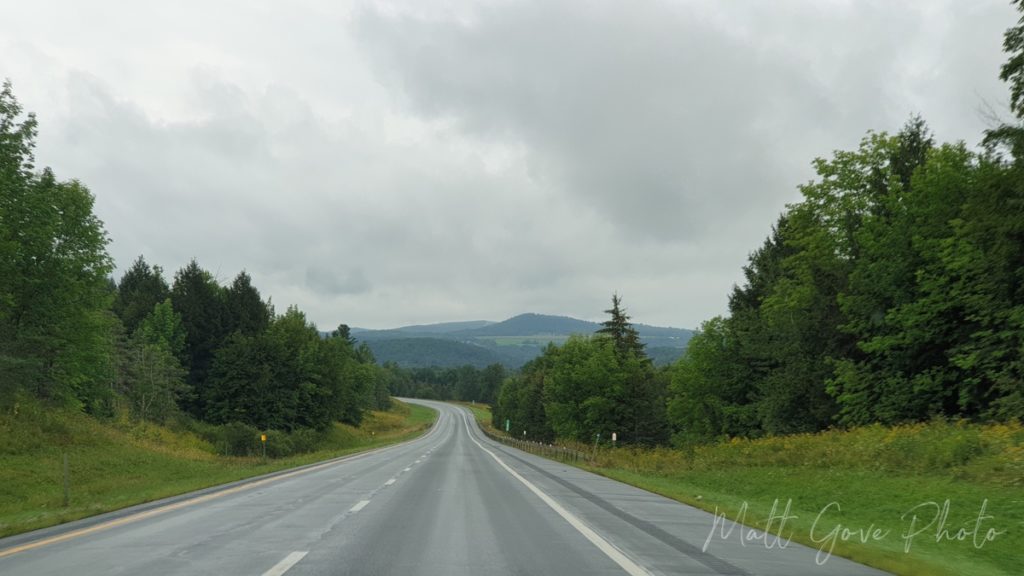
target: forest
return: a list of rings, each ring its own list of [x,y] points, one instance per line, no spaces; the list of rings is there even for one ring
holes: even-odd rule
[[[243,271],[225,286],[194,260],[179,269],[169,283],[160,268],[139,257],[116,283],[110,276],[115,266],[107,251],[109,236],[93,210],[94,196],[77,180],[59,180],[50,169],[35,170],[33,152],[38,125],[33,114],[24,114],[7,81],[0,94],[0,383],[0,404],[16,413],[19,402],[30,400],[82,410],[102,419],[126,412],[138,420],[160,423],[183,418],[210,429],[256,437],[258,430],[325,430],[334,420],[358,426],[366,410],[386,408],[390,402],[386,370],[378,366],[366,346],[356,346],[344,324],[324,338],[298,307],[278,315]]]

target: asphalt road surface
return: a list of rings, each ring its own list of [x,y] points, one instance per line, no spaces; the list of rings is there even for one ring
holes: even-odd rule
[[[836,557],[816,563],[817,550],[783,542],[741,526],[724,536],[732,521],[720,523],[707,549],[705,543],[714,527],[715,516],[644,491],[498,444],[483,436],[467,410],[445,404],[416,400],[439,410],[439,420],[427,435],[407,443],[265,479],[142,506],[0,541],[0,575],[248,575],[259,576],[344,575],[613,575],[630,574],[832,576],[880,575],[876,571]]]

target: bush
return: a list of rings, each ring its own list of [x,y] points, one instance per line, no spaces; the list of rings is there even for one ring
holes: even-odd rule
[[[219,441],[212,442],[222,454],[234,456],[253,456],[261,453],[260,440],[260,432],[252,426],[239,422],[231,422],[217,427],[219,434]]]

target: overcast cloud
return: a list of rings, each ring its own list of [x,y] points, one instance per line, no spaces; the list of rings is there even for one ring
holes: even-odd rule
[[[939,140],[977,143],[989,122],[985,110],[1006,114],[1007,90],[998,79],[1003,31],[1017,20],[1007,0],[669,2],[665,1],[319,2],[58,2],[39,0],[8,5],[0,22],[0,76],[12,79],[17,97],[41,120],[37,163],[89,185],[112,240],[110,250],[122,272],[139,253],[171,275],[193,257],[225,283],[244,268],[279,310],[295,303],[325,330],[342,323],[375,328],[448,320],[501,319],[525,311],[598,319],[616,290],[637,322],[689,327],[726,310],[727,293],[785,205],[799,199],[796,187],[811,178],[810,160],[856,144],[868,129],[895,131],[913,113],[923,114]]]

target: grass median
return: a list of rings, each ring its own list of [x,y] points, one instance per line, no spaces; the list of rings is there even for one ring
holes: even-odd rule
[[[19,414],[0,415],[0,537],[15,534],[229,482],[401,442],[423,434],[438,417],[435,409],[395,401],[388,412],[368,412],[359,428],[338,423],[321,435],[315,451],[275,459],[218,455],[211,444],[187,429],[128,422],[103,422],[78,412],[46,410],[37,406],[24,406]],[[63,455],[68,457],[70,500],[64,507]]]
[[[1024,428],[1019,423],[979,425],[962,422],[936,421],[895,427],[872,426],[849,430],[725,442],[682,449],[574,446],[591,454],[585,469],[718,514],[721,519],[707,548],[713,553],[716,540],[748,538],[747,546],[797,541],[820,551],[820,559],[827,563],[830,552],[897,574],[916,576],[1008,576],[1021,574],[1024,545]],[[481,425],[490,426],[490,413],[480,405],[471,408]],[[778,539],[738,527],[728,532],[734,522],[776,535]]]

